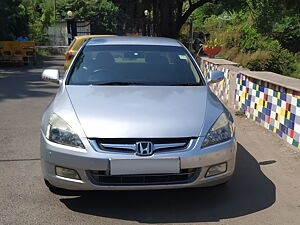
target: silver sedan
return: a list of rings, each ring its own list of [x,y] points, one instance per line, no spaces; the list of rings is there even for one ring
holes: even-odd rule
[[[58,70],[48,69],[42,73],[43,79],[59,83],[57,94],[44,112],[41,125],[41,155],[44,178],[50,190],[64,189],[77,190],[122,190],[182,188],[212,186],[224,183],[234,174],[236,154],[236,142],[233,119],[230,113],[210,90],[209,84],[223,80],[224,76],[221,71],[211,71],[208,77],[204,77],[197,63],[185,47],[176,40],[165,38],[135,37],[116,37],[91,38],[81,47],[62,80],[60,78]]]

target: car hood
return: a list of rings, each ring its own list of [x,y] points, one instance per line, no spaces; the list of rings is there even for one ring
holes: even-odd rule
[[[67,85],[66,89],[78,119],[85,133],[88,138],[160,138],[183,137],[195,137],[200,135],[205,121],[208,95],[211,95],[206,86],[195,86],[191,87],[173,86],[167,86],[163,87],[159,86],[83,86]]]

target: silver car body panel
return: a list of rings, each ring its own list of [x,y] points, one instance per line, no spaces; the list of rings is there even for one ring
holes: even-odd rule
[[[207,108],[206,102],[208,91],[207,86],[193,87],[177,87],[169,86],[163,87],[155,86],[75,86],[69,85],[65,88],[69,94],[70,99],[82,127],[87,137],[92,138],[100,137],[105,138],[161,138],[184,137],[196,137],[200,135],[202,129]],[[220,115],[223,110],[221,107],[211,110]],[[214,121],[216,115],[212,114]]]

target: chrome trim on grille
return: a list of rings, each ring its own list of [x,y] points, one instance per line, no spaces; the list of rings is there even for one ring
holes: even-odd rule
[[[168,148],[178,148],[183,147],[188,143],[170,143],[166,144],[154,144],[154,149],[156,150]]]
[[[102,146],[106,149],[126,149],[130,150],[135,151],[136,147],[136,145],[134,144],[109,144],[101,143],[100,147],[101,146]],[[99,147],[102,149],[104,148]]]
[[[89,139],[89,141],[93,148],[98,152],[103,152],[120,153],[131,154],[136,152],[136,143],[129,144],[121,143],[120,144],[116,143],[103,143],[96,139]],[[197,140],[196,138],[188,138],[186,140],[188,141],[184,142],[166,143],[153,143],[154,149],[154,153],[157,152],[162,152],[181,151],[185,151],[187,150],[196,144]],[[173,140],[176,141],[176,139]]]

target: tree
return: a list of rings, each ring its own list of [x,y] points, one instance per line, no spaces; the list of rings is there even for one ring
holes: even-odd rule
[[[52,0],[22,0],[22,3],[18,6],[23,9],[26,14],[28,18],[27,24],[28,30],[28,35],[30,39],[35,41],[40,44],[44,44],[48,41],[47,29],[52,23],[54,21],[53,2]]]
[[[299,0],[246,0],[249,9],[254,23],[254,25],[258,32],[266,35],[274,39],[277,39],[283,47],[291,51],[297,53],[300,49],[300,4]]]
[[[104,0],[57,0],[57,11],[59,19],[63,19],[67,18],[66,12],[70,9],[73,13],[73,17],[77,20],[83,20],[91,22],[92,33],[96,34],[97,33],[101,34],[110,33],[115,33],[119,30],[119,26],[118,15],[119,9],[113,2]]]
[[[179,34],[181,28],[186,22],[193,11],[200,7],[204,4],[214,0],[200,0],[196,1],[188,0],[189,1],[181,0],[176,0],[172,1],[164,0],[152,0],[153,13],[154,31],[157,36],[162,36],[166,37],[177,38]]]
[[[28,17],[24,9],[21,4],[21,0],[1,0],[0,3],[0,28],[1,26],[0,33],[0,40],[13,40],[18,36],[20,32],[26,32],[28,31],[28,27],[27,25],[28,21]]]
[[[140,27],[141,29],[145,21],[144,10],[150,10],[150,23],[152,24],[153,30],[154,35],[168,37],[177,38],[179,34],[180,30],[183,25],[187,20],[194,10],[208,2],[215,2],[218,0],[111,0],[118,5],[122,13],[123,19],[123,23],[127,30],[132,31],[132,28],[135,28],[137,33]]]

